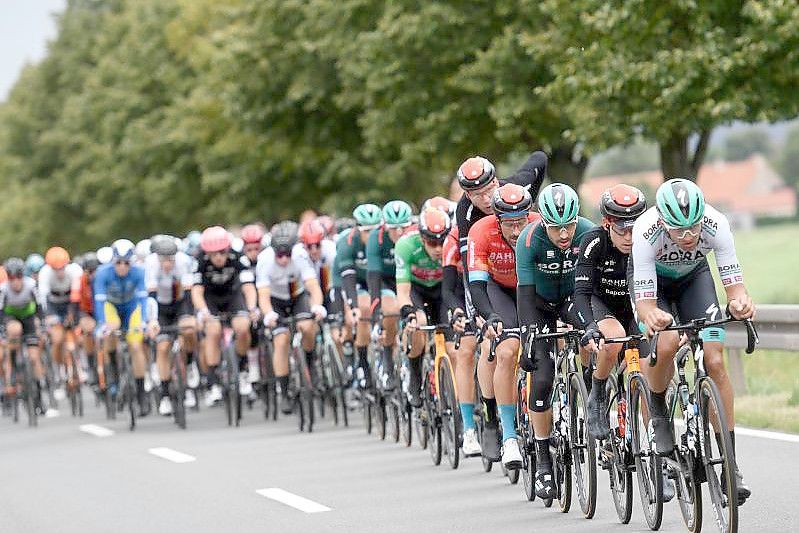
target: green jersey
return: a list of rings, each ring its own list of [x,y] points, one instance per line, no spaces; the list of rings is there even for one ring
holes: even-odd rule
[[[541,223],[528,225],[519,236],[516,246],[516,265],[518,285],[534,285],[536,293],[549,303],[558,303],[563,301],[574,293],[575,279],[575,271],[582,238],[594,225],[590,220],[578,216],[577,227],[573,238],[567,250],[562,250],[548,238],[545,226]]]
[[[347,230],[349,233],[339,238],[336,247],[336,259],[335,263],[337,266],[333,269],[339,279],[348,271],[355,271],[357,281],[365,287],[366,285],[367,262],[366,253],[366,248],[362,241],[358,230],[355,228]]]
[[[395,273],[395,243],[391,240],[385,227],[381,227],[371,231],[366,245],[367,267],[368,272],[380,272],[383,279],[389,279],[393,280]]]
[[[396,269],[396,284],[409,282],[428,287],[435,287],[441,283],[443,276],[443,268],[440,261],[432,259],[426,251],[419,232],[403,235],[396,243],[394,254]]]

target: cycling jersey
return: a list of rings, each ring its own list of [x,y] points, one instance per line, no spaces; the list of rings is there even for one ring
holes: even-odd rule
[[[39,292],[41,295],[43,304],[47,307],[55,305],[65,306],[71,302],[76,302],[79,300],[80,278],[83,272],[82,268],[78,265],[74,263],[69,263],[60,273],[48,265],[44,265],[39,273],[38,282]]]
[[[194,275],[193,284],[203,286],[206,292],[218,296],[229,295],[240,290],[242,284],[254,282],[254,275],[248,268],[248,264],[243,259],[241,253],[230,250],[224,266],[218,269],[211,261],[207,254],[200,255]]]
[[[516,268],[518,275],[518,285],[534,286],[536,294],[546,302],[554,304],[564,301],[573,294],[575,282],[574,274],[582,238],[595,225],[587,219],[578,217],[576,230],[569,248],[563,251],[550,240],[543,223],[527,226],[521,233],[516,246]]]
[[[360,231],[356,228],[351,228],[345,236],[340,237],[337,242],[336,259],[338,265],[337,270],[341,278],[341,284],[344,289],[350,305],[353,306],[357,298],[357,283],[366,286],[367,282],[367,267],[366,248],[360,236]]]
[[[395,242],[390,239],[388,232],[384,225],[371,231],[366,245],[367,267],[367,272],[379,272],[384,280],[393,280],[395,273]]]
[[[317,262],[312,259],[308,251],[302,243],[297,243],[292,251],[292,257],[296,253],[299,261],[309,263],[316,272],[323,294],[327,292],[332,285],[333,268],[336,256],[336,246],[334,242],[328,239],[323,239],[320,244],[321,252],[320,258]]]
[[[714,250],[717,267],[724,287],[743,283],[742,269],[738,260],[731,231],[727,218],[711,206],[706,204],[701,226],[699,242],[695,249],[688,251],[682,250],[670,237],[668,232],[660,222],[658,213],[655,207],[649,208],[636,222],[633,228],[633,245],[631,267],[633,272],[634,296],[636,300],[656,299],[658,294],[658,277],[675,280],[686,277],[706,263],[706,255]]]
[[[442,267],[440,262],[431,258],[425,249],[421,236],[417,231],[403,236],[396,242],[394,256],[396,268],[396,283],[410,283],[427,287],[436,287],[440,285],[442,278]]]
[[[515,289],[517,284],[516,265],[516,257],[513,249],[503,236],[496,216],[492,215],[482,219],[472,227],[468,237],[468,262],[469,282],[494,280],[498,284],[504,287]],[[528,217],[528,222],[536,222],[541,217],[536,213],[529,212]]]
[[[140,266],[130,265],[128,274],[124,277],[117,275],[114,263],[109,263],[97,269],[94,281],[94,308],[97,325],[100,326],[106,323],[106,302],[117,309],[123,324],[123,329],[127,324],[127,320],[136,308],[140,309],[143,322],[148,322],[148,309],[147,302],[148,294],[146,289],[144,269]]]
[[[79,301],[79,308],[82,313],[93,316],[94,312],[94,300],[93,283],[88,272],[84,272],[80,278]]]
[[[541,151],[534,151],[513,176],[498,181],[500,185],[511,183],[523,186],[529,190],[532,198],[536,198],[541,185],[546,174],[547,164],[547,155]],[[474,206],[465,193],[459,201],[456,207],[456,224],[459,236],[459,246],[462,257],[462,268],[466,270],[468,239],[470,230],[475,223],[491,214],[483,212]]]
[[[35,315],[39,309],[40,297],[34,279],[26,276],[23,280],[21,291],[14,291],[11,287],[10,282],[6,281],[0,285],[0,309],[3,314],[19,320],[24,320]]]
[[[188,255],[179,251],[174,257],[174,265],[169,272],[163,270],[158,254],[153,253],[146,257],[144,262],[145,274],[145,285],[150,294],[160,306],[172,306],[179,303],[185,295],[184,287],[191,286],[193,281],[193,276],[191,271],[192,261]]]
[[[271,297],[283,300],[291,300],[297,297],[305,291],[304,282],[316,278],[316,272],[310,261],[303,258],[300,250],[296,246],[292,251],[291,259],[286,267],[277,264],[274,249],[270,247],[262,251],[258,256],[256,282],[257,288],[269,287]]]

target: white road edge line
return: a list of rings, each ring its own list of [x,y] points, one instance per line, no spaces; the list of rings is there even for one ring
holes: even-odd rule
[[[256,493],[265,497],[295,508],[306,513],[315,513],[331,511],[331,508],[279,488],[256,489]]]
[[[196,461],[195,457],[166,447],[148,448],[148,452],[153,455],[157,456],[175,463],[187,463]]]
[[[735,431],[737,435],[742,435],[787,442],[799,443],[799,435],[777,432],[754,429],[739,426],[735,426]]]
[[[94,424],[86,424],[79,426],[80,431],[93,435],[93,436],[102,438],[111,436],[115,433],[113,430]]]

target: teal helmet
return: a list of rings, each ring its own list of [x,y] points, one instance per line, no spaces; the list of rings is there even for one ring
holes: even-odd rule
[[[42,269],[45,264],[45,260],[40,254],[36,253],[32,253],[26,258],[24,271],[26,276],[38,273]]]
[[[381,210],[376,204],[361,204],[354,209],[353,213],[353,217],[356,221],[357,225],[360,229],[372,229],[378,227],[382,221]]]
[[[392,200],[383,207],[382,213],[383,221],[387,227],[404,227],[409,226],[412,222],[412,209],[408,203],[400,200]]]
[[[656,194],[656,207],[660,217],[667,226],[675,228],[685,228],[693,226],[702,221],[704,215],[705,203],[702,191],[695,183],[687,179],[677,178],[668,180],[659,187]]]
[[[538,197],[538,209],[545,225],[551,225],[560,226],[568,224],[576,220],[579,213],[579,199],[577,194],[570,186],[560,183],[552,183],[544,188],[540,193]]]

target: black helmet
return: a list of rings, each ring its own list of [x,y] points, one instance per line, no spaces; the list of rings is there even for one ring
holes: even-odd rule
[[[271,233],[271,245],[275,252],[290,252],[293,247],[297,242],[298,238],[298,231],[299,227],[297,223],[292,221],[283,221],[273,227]]]
[[[624,220],[633,220],[639,217],[647,209],[646,200],[643,193],[637,188],[624,184],[619,184],[605,190],[601,196],[599,209],[602,215],[606,217]]]
[[[492,208],[494,212],[499,218],[508,217],[517,217],[526,216],[532,205],[532,199],[531,195],[527,189],[519,185],[513,184],[507,184],[498,188],[494,193],[492,200]]]
[[[466,159],[460,166],[457,172],[457,178],[461,187],[465,190],[473,190],[478,189],[491,182],[496,178],[496,170],[493,164],[487,159],[483,157],[477,156]]]
[[[178,248],[175,238],[167,235],[155,235],[151,241],[151,251],[159,256],[173,256],[177,254]]]
[[[347,229],[351,229],[357,225],[357,222],[352,218],[338,218],[335,222],[335,233],[337,234]]]
[[[89,252],[83,255],[83,269],[89,272],[92,272],[98,268],[100,264],[100,262],[95,252]]]
[[[20,258],[12,257],[7,259],[4,265],[6,272],[9,277],[15,277],[24,275],[25,265],[24,261]]]

